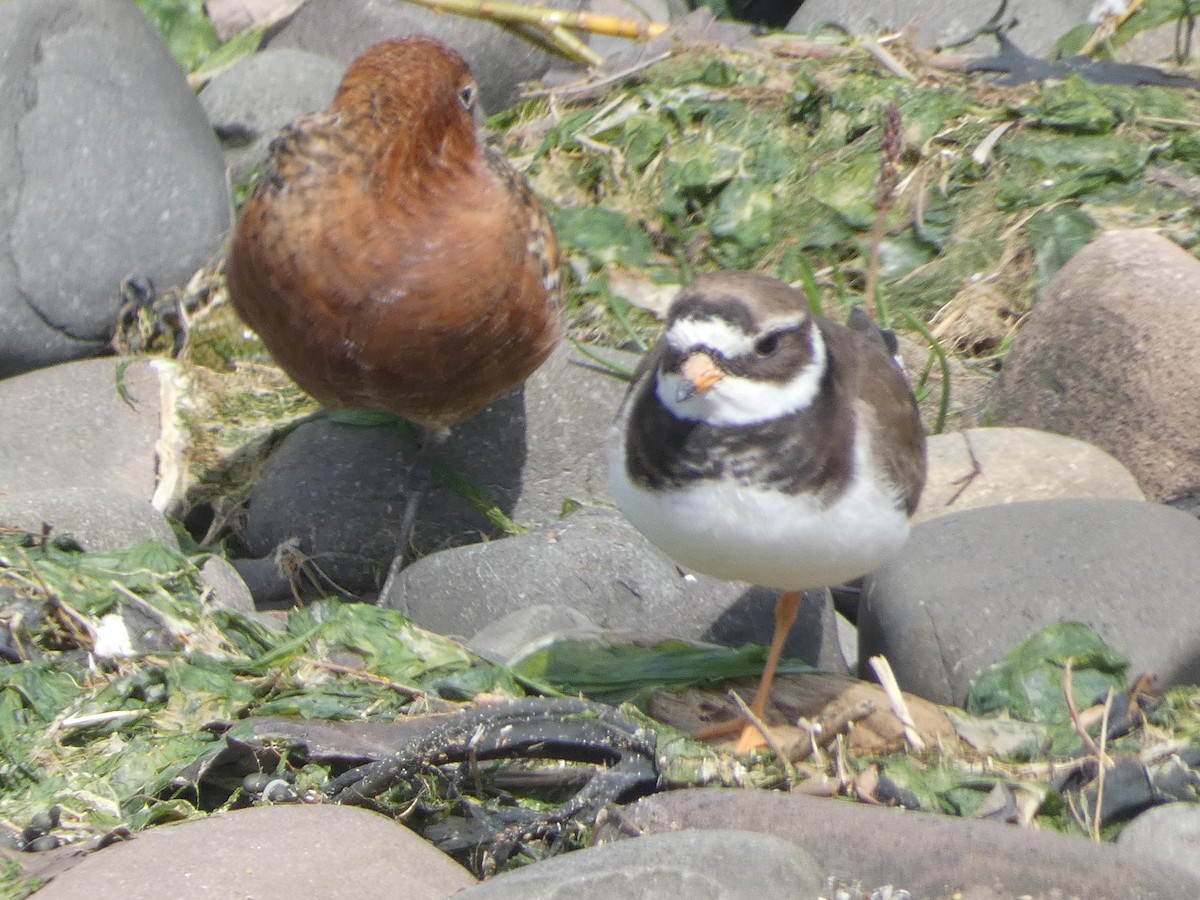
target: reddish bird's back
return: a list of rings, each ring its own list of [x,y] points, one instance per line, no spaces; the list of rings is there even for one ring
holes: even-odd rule
[[[414,38],[375,45],[349,67],[329,112],[297,119],[273,142],[269,162],[237,228],[226,267],[230,297],[241,316],[261,337],[278,364],[305,390],[329,408],[387,410],[436,432],[466,419],[523,382],[553,350],[562,333],[557,241],[544,211],[523,180],[499,153],[479,144],[472,108],[476,87],[465,62],[454,51],[431,39]]]

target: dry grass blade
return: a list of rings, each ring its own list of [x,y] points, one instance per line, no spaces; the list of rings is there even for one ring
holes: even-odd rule
[[[1106,772],[1109,767],[1109,762],[1105,754],[1107,742],[1109,717],[1113,699],[1113,692],[1111,686],[1107,693],[1102,715],[1098,761],[1096,808],[1093,816],[1092,839],[1097,843],[1101,842],[1102,815]]]
[[[865,37],[860,40],[860,44],[890,72],[897,77],[910,81],[916,81],[915,76],[897,59],[876,40],[869,37]]]
[[[730,691],[730,695],[747,721],[757,730],[773,753],[780,767],[784,774],[785,782],[789,790],[793,787],[796,775],[794,768],[784,752],[763,720],[755,714],[749,705],[735,692]]]
[[[594,51],[568,28],[560,24],[556,24],[546,28],[546,37],[555,48],[565,57],[579,61],[593,68],[600,65],[604,62],[604,58]]]
[[[903,727],[906,740],[914,750],[920,751],[925,749],[925,744],[919,733],[918,729],[889,664],[884,656],[874,656],[869,659],[869,664],[879,680],[895,715]]]
[[[1073,658],[1068,658],[1064,667],[1063,682],[1063,691],[1069,714],[1076,731],[1080,736],[1088,752],[1100,759],[1104,758],[1102,751],[1088,732],[1080,716],[1078,708],[1073,695]]]
[[[1079,54],[1084,55],[1090,54],[1101,44],[1111,39],[1119,28],[1142,6],[1144,0],[1132,0],[1124,11],[1118,14],[1105,16],[1096,29],[1080,49]]]
[[[373,674],[362,669],[330,661],[317,659],[310,657],[300,657],[299,660],[318,669],[373,684],[415,700],[422,700],[434,707],[442,703],[422,689],[399,682],[393,679]],[[450,708],[450,704],[442,704],[446,709]]]
[[[801,746],[793,756],[792,762],[801,762],[807,759],[818,750],[825,750],[841,735],[848,733],[854,723],[867,718],[875,712],[875,706],[869,700],[864,700],[851,707],[838,710],[837,715],[827,720],[821,719],[814,722],[808,730],[810,738],[809,743]]]
[[[889,315],[878,287],[878,277],[880,265],[880,250],[883,239],[887,215],[894,204],[898,178],[896,166],[901,153],[901,116],[899,108],[895,101],[889,101],[884,110],[883,136],[880,152],[880,172],[877,184],[875,202],[876,215],[870,238],[870,254],[867,265],[864,294],[864,303],[874,304],[876,322],[883,328],[889,327]]]

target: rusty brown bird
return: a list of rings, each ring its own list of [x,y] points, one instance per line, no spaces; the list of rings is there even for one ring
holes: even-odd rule
[[[330,409],[386,411],[410,420],[436,436],[475,414],[522,383],[548,356],[562,335],[557,240],[542,205],[502,155],[479,141],[474,112],[476,85],[463,58],[432,38],[415,37],[375,45],[349,66],[329,112],[303,117],[286,127],[271,145],[269,160],[237,226],[226,267],[229,294],[240,316],[259,334],[275,361],[307,392]]]

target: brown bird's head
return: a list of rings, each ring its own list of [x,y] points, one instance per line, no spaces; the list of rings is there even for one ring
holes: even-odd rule
[[[352,118],[365,117],[377,131],[378,161],[391,180],[406,182],[439,168],[460,169],[481,160],[475,117],[476,83],[465,61],[457,52],[435,40],[419,36],[378,43],[353,62],[344,75],[330,112]]]

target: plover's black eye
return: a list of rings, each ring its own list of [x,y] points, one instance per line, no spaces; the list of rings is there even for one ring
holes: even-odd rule
[[[755,353],[761,356],[769,356],[777,351],[779,343],[779,332],[772,332],[758,339],[754,346]]]

